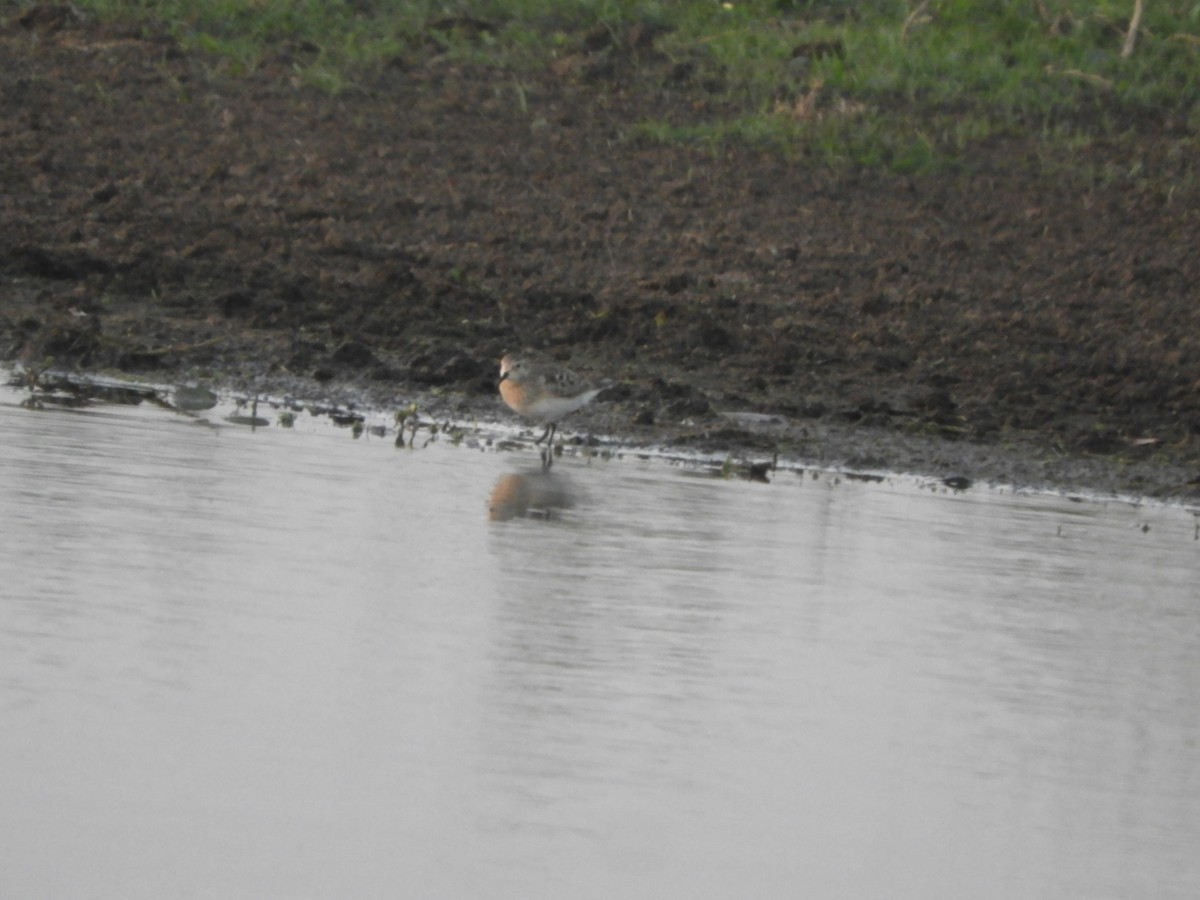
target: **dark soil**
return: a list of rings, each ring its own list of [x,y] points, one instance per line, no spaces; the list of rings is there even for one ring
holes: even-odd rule
[[[775,453],[853,466],[1190,497],[1200,492],[1200,219],[1195,194],[1044,176],[1035,142],[1009,141],[981,148],[955,174],[917,177],[830,171],[752,147],[668,146],[629,139],[629,125],[646,119],[701,120],[737,112],[641,39],[562,59],[534,76],[463,65],[432,51],[370,73],[336,96],[296,83],[293,64],[307,48],[284,47],[254,74],[231,78],[156,29],[96,26],[67,7],[0,6],[0,180],[0,357],[123,372],[161,382],[206,377],[227,386],[252,383],[294,391],[351,392],[385,405],[430,390],[453,408],[506,416],[495,395],[497,360],[507,350],[529,350],[621,383],[577,427],[600,428],[630,440],[763,457]],[[1130,120],[1142,147],[1134,161],[1096,143],[1079,162],[1090,171],[1159,159],[1159,123]],[[730,412],[770,413],[775,419],[724,416]]]

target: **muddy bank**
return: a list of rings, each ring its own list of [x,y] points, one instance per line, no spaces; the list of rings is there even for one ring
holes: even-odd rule
[[[227,78],[153,28],[110,29],[73,16],[23,22],[10,14],[0,33],[0,137],[6,213],[0,221],[0,355],[30,365],[110,370],[158,382],[195,380],[307,397],[335,396],[384,407],[416,397],[453,415],[504,417],[494,393],[497,359],[508,350],[529,350],[619,383],[602,405],[570,426],[639,441],[757,458],[774,454],[859,468],[1180,497],[1200,497],[1200,216],[1195,196],[1039,174],[1037,143],[1014,138],[978,148],[969,165],[949,175],[915,178],[823,170],[755,148],[664,146],[629,139],[631,123],[729,116],[739,111],[651,53],[552,67],[521,80],[431,54],[364,75],[357,89],[333,97],[294,82],[284,54],[247,77]],[[1080,167],[1130,166],[1094,145],[1080,151]],[[1138,121],[1147,166],[1170,166],[1154,152],[1156,122]]]
[[[1038,439],[982,443],[903,434],[887,428],[797,420],[774,414],[729,411],[659,426],[636,426],[636,406],[602,399],[568,419],[556,439],[555,457],[656,458],[702,467],[722,477],[770,481],[784,471],[884,480],[895,474],[926,480],[931,488],[956,491],[986,488],[1045,491],[1092,499],[1151,497],[1200,509],[1192,466],[1167,462],[1148,453],[1142,460],[1071,454],[1043,446]],[[0,371],[6,383],[19,389],[23,404],[32,410],[85,407],[108,403],[150,403],[201,417],[217,403],[236,407],[229,424],[291,428],[310,415],[345,430],[356,439],[365,434],[415,448],[436,440],[526,455],[535,460],[542,449],[534,443],[542,428],[522,421],[493,397],[452,391],[428,392],[404,386],[356,385],[342,381],[322,384],[306,379],[261,377],[235,383],[212,378],[174,383],[129,381],[125,375],[43,372],[33,387],[21,367]]]

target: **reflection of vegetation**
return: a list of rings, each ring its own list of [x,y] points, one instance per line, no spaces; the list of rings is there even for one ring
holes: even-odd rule
[[[319,0],[219,0],[201,4],[178,0],[79,0],[78,6],[104,18],[160,21],[188,47],[211,54],[217,69],[235,75],[267,64],[286,67],[298,81],[332,91],[352,89],[371,69],[443,56],[495,67],[497,91],[509,93],[517,110],[537,119],[539,110],[524,77],[539,70],[600,85],[613,73],[648,76],[644,83],[667,94],[691,92],[659,119],[628,123],[628,136],[664,141],[751,142],[826,164],[854,163],[910,171],[964,162],[982,142],[1009,137],[1033,138],[1046,148],[1045,164],[1062,164],[1093,143],[1130,148],[1143,128],[1154,132],[1166,178],[1194,177],[1200,109],[1200,6],[1191,0],[1144,4],[1137,0],[1037,0],[1022,4],[992,0],[867,0],[852,4],[830,0],[665,3],[604,0],[464,0],[452,5],[394,0],[348,3]],[[1153,177],[1140,159],[1092,175]]]
[[[768,475],[778,468],[778,453],[775,453],[770,461],[745,461],[737,460],[731,455],[727,456],[714,473],[717,477],[728,480],[736,477],[748,480],[769,483]]]
[[[135,405],[148,401],[165,408],[192,416],[218,406],[219,397],[208,388],[196,385],[178,385],[172,388],[131,382],[119,383],[89,375],[51,370],[52,358],[37,366],[26,365],[13,371],[8,382],[11,387],[28,389],[28,395],[20,404],[28,409],[42,409],[48,407],[82,407],[97,403]],[[272,400],[252,393],[232,398],[235,410],[221,419],[226,423],[254,428],[270,426],[270,420],[258,414],[261,403],[277,410],[275,422],[282,428],[294,428],[299,410],[306,409],[311,416],[325,418],[332,426],[348,429],[354,439],[366,436],[384,438],[395,432],[395,446],[413,449],[423,448],[442,439],[452,446],[458,446],[481,433],[477,422],[460,423],[421,418],[415,401],[393,414],[394,429],[383,423],[368,424],[366,415],[356,409],[322,404],[301,405],[292,400]],[[418,444],[417,437],[423,431],[425,439]]]
[[[259,416],[258,411],[259,397],[255,394],[253,397],[241,398],[236,400],[237,410],[232,414],[225,417],[224,421],[237,425],[248,426],[252,429],[269,426],[269,420]],[[249,404],[249,415],[242,412]]]
[[[406,407],[394,413],[394,422],[396,426],[396,433],[395,446],[400,447],[406,446],[404,434],[406,423],[411,423],[412,433],[407,444],[410,449],[414,444],[417,430],[419,426],[419,418],[417,414],[417,404],[413,402]]]
[[[449,444],[458,447],[475,428],[448,422],[439,423],[433,420],[425,421],[420,418],[416,401],[392,414],[396,432],[395,445],[399,447],[417,448],[417,435],[422,429],[428,434],[420,446],[425,447],[438,440],[440,436],[445,436]],[[406,428],[409,432],[406,438]]]
[[[157,400],[155,388],[137,384],[123,385],[100,383],[83,376],[74,376],[69,373],[53,371],[44,366],[32,367],[28,365],[13,374],[9,383],[13,387],[24,387],[30,392],[20,405],[29,409],[43,409],[47,407],[70,408],[85,407],[97,402],[127,405],[137,405],[147,400]]]

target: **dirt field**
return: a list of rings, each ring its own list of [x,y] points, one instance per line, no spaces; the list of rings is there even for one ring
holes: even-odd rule
[[[392,64],[336,97],[295,83],[293,64],[306,48],[285,48],[252,76],[225,77],[160,33],[99,28],[60,6],[21,16],[0,3],[0,163],[0,357],[119,371],[161,382],[206,377],[218,383],[359,396],[384,405],[429,390],[455,410],[505,415],[494,395],[498,358],[508,350],[529,350],[620,382],[596,412],[576,423],[642,441],[769,457],[775,450],[822,462],[1186,497],[1200,496],[1200,219],[1195,195],[1035,176],[1036,144],[1013,141],[981,148],[963,173],[933,177],[832,173],[756,149],[667,146],[627,139],[629,124],[647,119],[700,120],[729,114],[685,70],[656,58],[651,47],[616,47],[597,62],[582,51],[528,78],[459,65],[440,55]],[[1179,123],[1137,121],[1145,148],[1138,160],[1108,159],[1094,146],[1086,163],[1166,167],[1155,137]],[[729,418],[727,412],[768,413],[778,420]]]

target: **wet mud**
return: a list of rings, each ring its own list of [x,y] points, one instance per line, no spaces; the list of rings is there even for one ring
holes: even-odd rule
[[[914,177],[829,170],[751,146],[667,146],[630,137],[635,122],[708,120],[741,112],[645,44],[568,54],[541,72],[517,76],[431,52],[365,74],[336,96],[298,82],[293,64],[304,48],[282,47],[255,72],[232,78],[153,27],[103,28],[65,6],[26,16],[0,3],[0,139],[5,211],[0,223],[0,356],[32,369],[102,371],[160,383],[174,382],[399,409],[413,403],[439,417],[510,419],[496,395],[497,361],[508,351],[531,352],[617,386],[562,426],[568,436],[602,432],[625,443],[731,456],[752,465],[779,457],[864,471],[905,470],[951,479],[1115,491],[1185,499],[1200,498],[1200,219],[1195,196],[1118,179],[1046,178],[1033,140],[994,140],[950,173]],[[1097,144],[1079,151],[1080,172],[1134,164]],[[1145,139],[1141,165],[1162,167],[1155,134],[1172,123],[1128,122]]]

